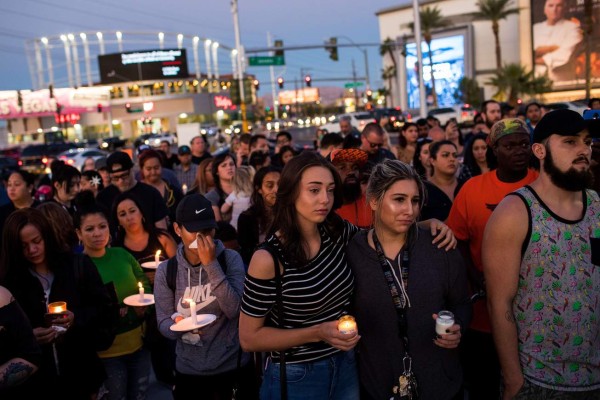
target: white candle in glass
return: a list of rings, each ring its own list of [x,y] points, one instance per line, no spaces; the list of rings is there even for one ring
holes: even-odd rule
[[[454,316],[452,312],[443,310],[439,312],[436,321],[436,325],[435,329],[437,334],[440,335],[448,334],[447,330],[454,325]]]
[[[196,303],[194,300],[190,299],[189,299],[190,312],[192,320],[193,325],[197,325],[196,305]]]
[[[155,268],[158,268],[158,265],[160,261],[160,258],[161,250],[157,250],[157,252],[155,254]]]
[[[139,301],[142,302],[144,301],[144,288],[141,282],[138,282],[139,294]]]

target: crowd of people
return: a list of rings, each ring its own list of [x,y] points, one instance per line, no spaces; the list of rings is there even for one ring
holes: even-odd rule
[[[172,152],[168,141],[156,149],[144,149],[133,159],[126,151],[115,151],[102,161],[85,163],[83,171],[54,160],[50,174],[39,179],[20,169],[2,178],[9,202],[0,207],[0,398],[141,399],[147,397],[152,374],[172,391],[174,398],[245,399],[514,399],[600,399],[600,200],[593,184],[592,137],[600,137],[599,121],[589,121],[570,109],[545,112],[538,103],[528,104],[522,119],[491,99],[484,103],[473,130],[465,136],[455,119],[443,126],[433,117],[403,124],[396,144],[382,124],[368,123],[360,133],[342,120],[340,133],[318,132],[314,150],[296,147],[289,132],[278,132],[273,148],[264,134],[234,136],[229,151],[210,155],[205,137],[199,136]],[[51,191],[39,197],[39,185],[49,186]]]

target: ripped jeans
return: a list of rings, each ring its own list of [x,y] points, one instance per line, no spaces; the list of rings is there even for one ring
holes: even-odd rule
[[[133,353],[120,356],[101,359],[106,370],[107,378],[100,390],[100,394],[99,399],[106,400],[132,400],[145,399],[149,384],[151,368],[151,363],[150,352],[143,348]]]

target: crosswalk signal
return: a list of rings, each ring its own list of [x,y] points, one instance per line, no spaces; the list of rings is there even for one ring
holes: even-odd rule
[[[254,87],[256,91],[258,91],[260,86],[260,83],[258,79],[254,79],[253,82]]]
[[[279,88],[282,89],[284,88],[284,79],[281,77],[280,76],[277,80]]]
[[[131,108],[131,104],[130,103],[126,103],[125,108],[126,106],[126,110],[129,114],[130,113],[132,112]]]
[[[304,79],[307,87],[311,87],[312,80],[310,75],[306,75]]]
[[[337,38],[332,36],[329,40],[329,42],[325,44],[325,49],[329,52],[329,56],[331,60],[336,61],[338,61],[338,57]]]

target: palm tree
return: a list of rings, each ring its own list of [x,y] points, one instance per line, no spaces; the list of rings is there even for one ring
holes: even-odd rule
[[[386,67],[386,71],[389,68],[394,68],[390,69],[387,74],[385,70],[382,75],[393,75],[391,76],[382,78],[388,80],[388,85],[390,97],[390,103],[393,107],[393,103],[391,95],[392,83],[392,78],[397,77],[395,76],[397,69],[397,63],[396,58],[394,52],[396,45],[395,41],[388,37],[384,41],[380,46],[379,52],[382,57],[388,55],[392,63],[391,67]]]
[[[443,28],[449,25],[451,23],[441,15],[441,10],[436,6],[432,7],[426,6],[420,12],[420,17],[421,29],[423,40],[427,43],[428,49],[429,62],[431,70],[431,79],[432,87],[433,105],[434,109],[438,107],[438,102],[435,83],[433,63],[431,47],[432,37],[433,31]],[[414,23],[410,23],[410,27],[414,32]]]
[[[387,90],[388,88],[387,96],[388,96],[390,100],[390,104],[393,108],[393,103],[391,94],[392,86],[392,79],[396,77],[396,67],[393,65],[391,65],[386,67],[382,71],[382,79],[387,80],[388,84]]]
[[[519,95],[536,95],[547,92],[552,91],[552,82],[547,75],[536,77],[533,71],[527,71],[521,64],[507,64],[494,73],[496,74],[485,83],[495,86],[498,90],[494,97],[499,100],[505,100],[511,105],[516,106]]]
[[[474,14],[475,18],[491,21],[493,34],[495,39],[496,63],[497,69],[501,69],[502,58],[501,55],[501,48],[499,38],[499,21],[505,19],[512,14],[518,14],[520,10],[518,7],[512,8],[508,8],[512,0],[480,0],[477,4],[479,11]]]

